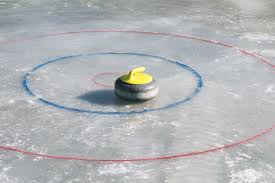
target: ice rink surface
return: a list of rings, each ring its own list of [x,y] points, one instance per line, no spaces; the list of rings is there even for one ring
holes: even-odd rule
[[[232,0],[224,1],[212,0],[176,1],[153,0],[145,1],[130,0],[109,1],[101,0],[61,1],[33,0],[0,0],[0,183],[39,183],[43,182],[56,183],[66,182],[71,183],[81,182],[106,183],[116,182],[147,183],[190,183],[275,183],[275,134],[274,130],[275,120],[275,2],[268,0]],[[160,93],[158,97],[145,103],[132,103],[119,100],[113,93],[113,83],[118,76],[137,66],[146,66],[147,70],[157,79]],[[43,156],[33,156],[34,152]],[[26,153],[14,152],[20,150]]]

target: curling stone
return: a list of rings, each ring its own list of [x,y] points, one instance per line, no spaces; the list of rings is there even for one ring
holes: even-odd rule
[[[137,67],[129,72],[129,73],[118,78],[115,83],[115,94],[119,97],[126,100],[133,101],[144,101],[149,100],[155,97],[158,93],[158,89],[156,81],[154,80],[152,76],[146,73],[144,73],[145,69],[145,67]]]

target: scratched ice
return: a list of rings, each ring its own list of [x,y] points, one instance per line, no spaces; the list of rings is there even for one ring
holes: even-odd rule
[[[167,182],[172,183],[185,182],[238,183],[275,182],[275,143],[273,131],[269,130],[275,123],[275,77],[274,73],[275,55],[275,3],[267,0],[257,0],[252,2],[247,0],[213,1],[163,1],[93,1],[89,0],[75,1],[62,0],[58,1],[38,1],[0,0],[0,182],[10,183],[15,182],[97,182]],[[131,103],[120,100],[113,95],[113,83],[118,76],[137,66],[144,66],[158,81],[160,92],[158,98],[144,103]],[[111,162],[107,163],[61,160],[24,154],[4,149],[8,147],[45,155],[116,160],[126,159],[130,160],[172,156],[182,154],[187,156],[166,160],[115,163]],[[187,37],[157,34],[154,32],[163,32],[191,36],[205,40],[200,40]],[[132,32],[90,32],[86,30],[132,30]],[[235,146],[211,152],[207,151],[230,144]],[[254,52],[264,59],[239,50],[240,48]],[[155,33],[143,33],[134,31],[146,31]],[[235,145],[243,140],[247,143]],[[229,49],[228,44],[235,47]]]

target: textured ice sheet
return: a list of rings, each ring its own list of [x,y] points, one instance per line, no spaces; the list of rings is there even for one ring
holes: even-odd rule
[[[0,81],[1,85],[0,96],[0,144],[43,153],[113,159],[158,156],[201,150],[233,142],[252,135],[274,123],[275,95],[274,71],[266,65],[233,50],[192,40],[181,39],[170,37],[117,33],[85,33],[75,35],[57,36],[16,43],[0,45]],[[244,6],[245,2],[230,1],[221,3],[213,1],[171,2],[161,1],[147,2],[137,1],[123,2],[83,1],[78,3],[67,1],[38,2],[0,1],[0,41],[22,38],[43,32],[70,31],[89,28],[98,29],[105,28],[140,29],[194,35],[229,43],[261,53],[274,61],[273,49],[274,45],[274,19],[273,4],[268,1],[258,1],[248,6]],[[129,115],[90,115],[61,110],[43,104],[25,93],[21,84],[23,75],[37,65],[56,57],[74,54],[84,54],[106,52],[138,52],[162,56],[179,61],[195,69],[203,78],[204,86],[201,92],[191,101],[172,109],[143,114]],[[189,94],[196,82],[190,73],[172,64],[162,62],[157,59],[115,55],[106,56],[86,56],[69,59],[68,61],[50,64],[30,76],[30,86],[41,97],[73,107],[79,107],[91,110],[118,111],[125,111],[156,107],[175,101]],[[0,151],[0,182],[233,182],[274,182],[274,137],[272,133],[260,140],[225,151],[169,161],[115,164],[80,162],[35,158],[7,151]],[[91,79],[94,74],[105,72],[124,72],[137,65],[145,65],[152,74],[160,81],[160,96],[154,100],[143,104],[131,104],[117,103],[110,89],[95,86]],[[112,85],[113,77],[101,77],[100,82]]]

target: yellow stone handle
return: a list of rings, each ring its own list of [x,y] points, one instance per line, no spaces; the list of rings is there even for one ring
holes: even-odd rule
[[[144,67],[138,67],[133,69],[128,73],[128,77],[130,80],[134,79],[134,75],[137,73],[141,73],[145,71],[147,69]]]
[[[153,80],[152,76],[151,76],[148,74],[144,73],[144,72],[146,68],[144,67],[138,67],[133,69],[129,72],[129,73],[120,77],[121,80],[126,83],[133,84],[145,84],[149,83]]]

